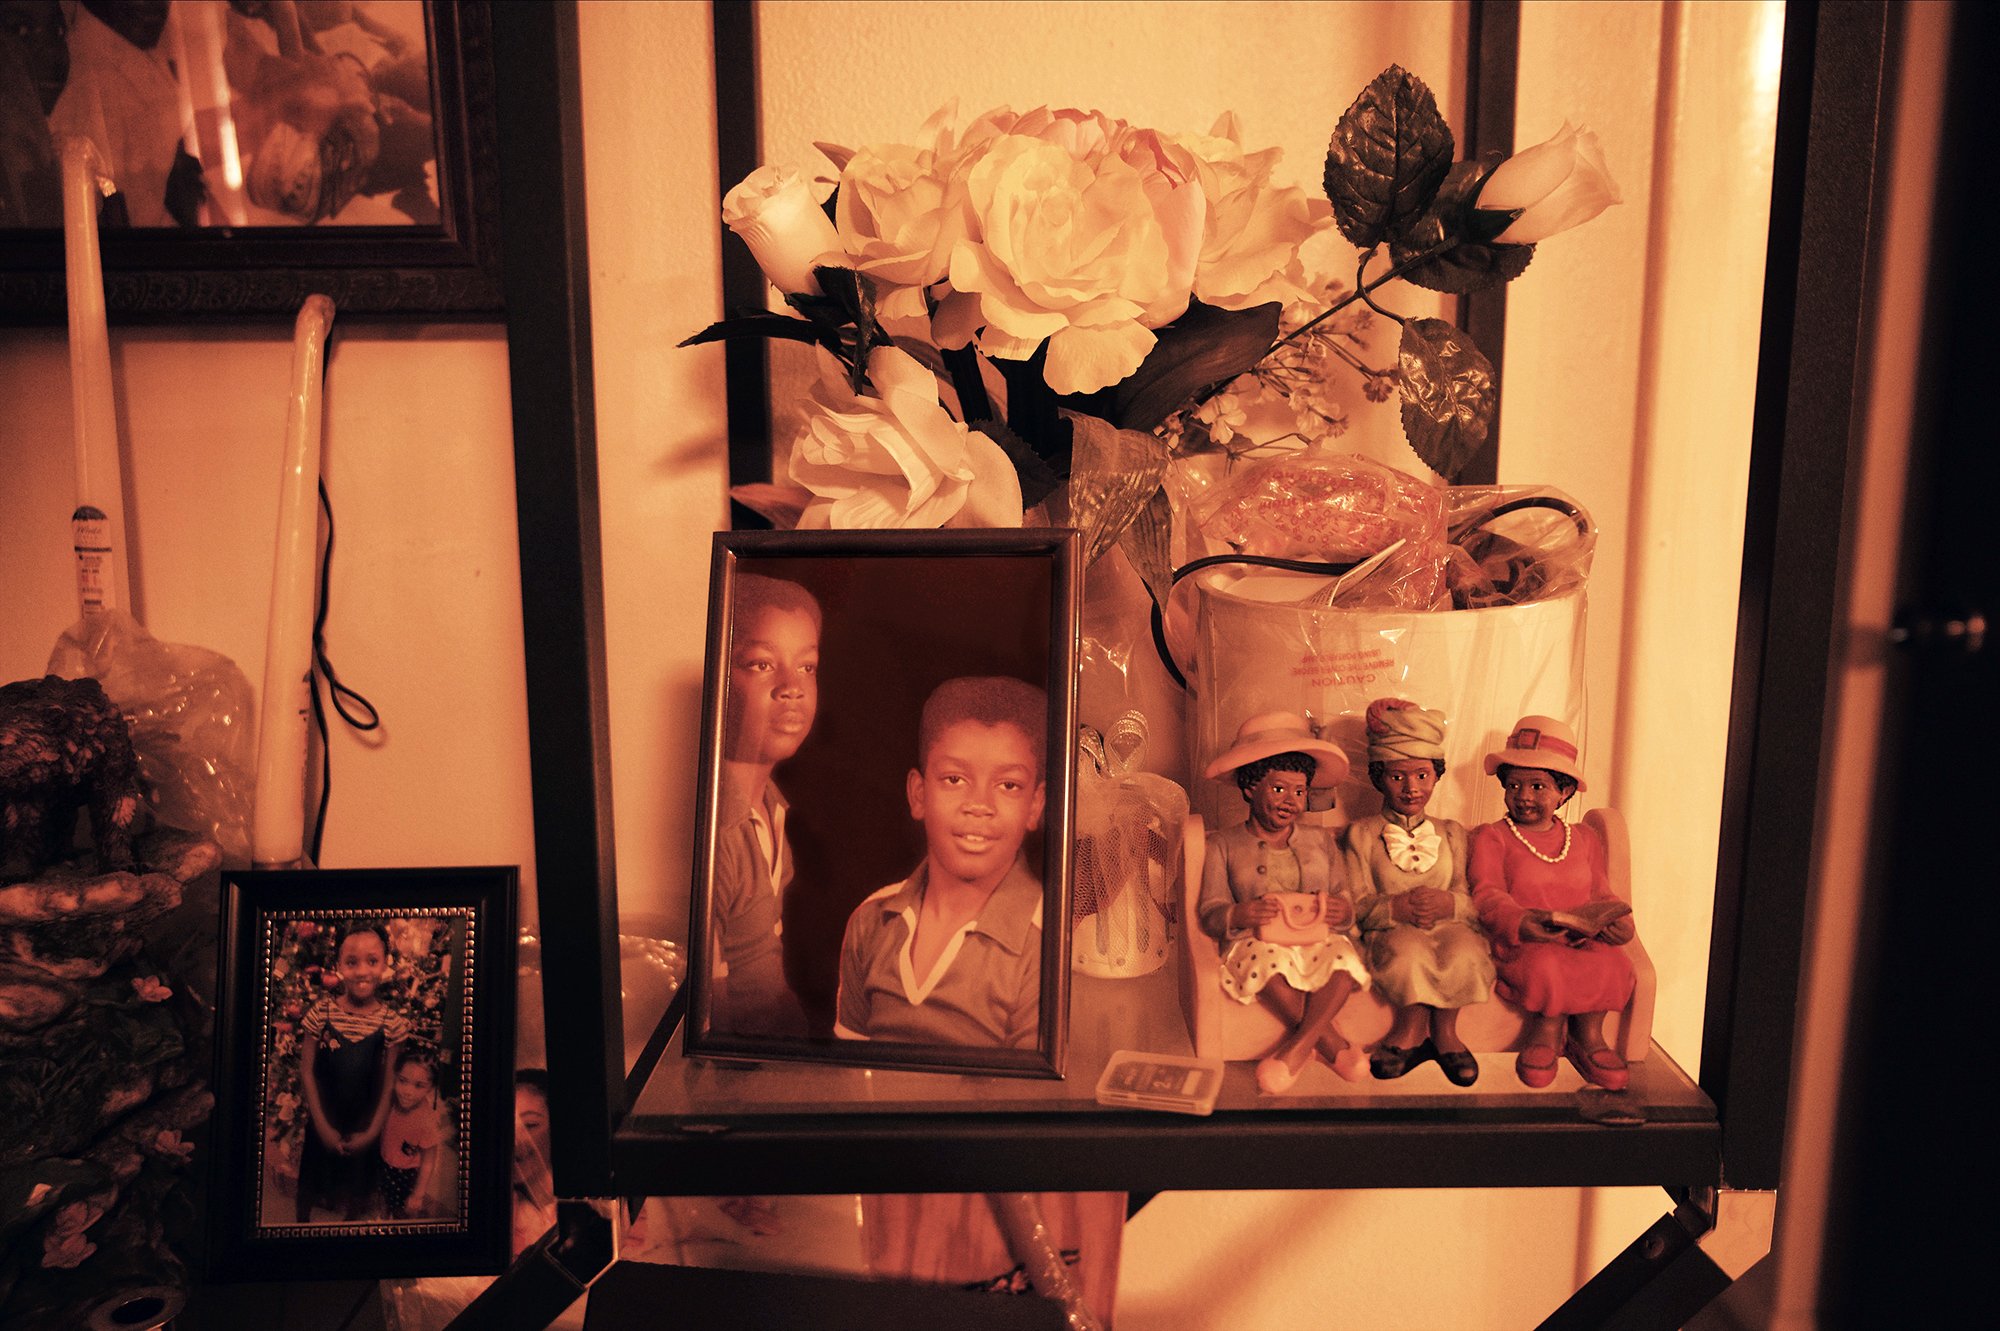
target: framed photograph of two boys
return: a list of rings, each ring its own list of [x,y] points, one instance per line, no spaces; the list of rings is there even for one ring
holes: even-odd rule
[[[209,1274],[219,1280],[493,1273],[505,1269],[509,1256],[515,869],[505,868],[231,871],[223,878],[224,942],[219,997]]]
[[[1009,531],[721,533],[713,557],[685,1051],[692,1057],[806,1060],[954,1072],[1060,1077],[1067,1026],[1067,931],[1075,665],[1081,570],[1076,532],[1034,529]]]

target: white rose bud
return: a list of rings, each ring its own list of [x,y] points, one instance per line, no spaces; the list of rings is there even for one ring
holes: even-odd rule
[[[1595,132],[1576,128],[1565,121],[1561,130],[1548,141],[1522,151],[1502,163],[1485,182],[1475,203],[1479,210],[1521,212],[1496,239],[1497,244],[1531,244],[1590,220],[1608,207],[1623,200],[1609,173]]]
[[[764,165],[753,172],[723,197],[722,220],[746,243],[769,281],[784,294],[821,294],[811,270],[824,261],[844,262],[845,254],[833,224],[813,198],[805,180],[793,171]]]

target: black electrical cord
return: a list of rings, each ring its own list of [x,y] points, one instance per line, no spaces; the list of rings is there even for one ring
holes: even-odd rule
[[[1533,508],[1547,508],[1563,514],[1575,525],[1580,536],[1589,535],[1589,520],[1581,509],[1564,499],[1551,495],[1531,495],[1504,502],[1492,508],[1480,511],[1472,515],[1450,531],[1448,538],[1453,544],[1459,544],[1473,531],[1506,514]]]
[[[310,864],[318,866],[330,802],[332,778],[328,727],[319,682],[324,679],[333,708],[350,728],[366,733],[380,728],[380,715],[372,703],[340,681],[325,650],[324,629],[329,609],[330,573],[334,547],[334,517],[324,481],[318,484],[319,505],[326,522],[326,538],[319,564],[318,594],[312,633],[311,709],[314,723],[320,742],[320,787],[309,849]]]
[[[1171,600],[1172,590],[1184,578],[1205,568],[1226,564],[1250,565],[1332,576],[1338,576],[1352,570],[1361,561],[1343,562],[1310,561],[1242,554],[1224,554],[1196,559],[1174,570],[1169,585],[1168,595]],[[1166,641],[1162,605],[1156,601],[1151,606],[1150,618],[1153,641],[1160,658],[1174,682],[1185,691],[1187,682]]]

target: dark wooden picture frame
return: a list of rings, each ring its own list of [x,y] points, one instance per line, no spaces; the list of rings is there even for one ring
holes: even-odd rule
[[[440,220],[433,225],[104,228],[99,232],[108,311],[115,320],[178,321],[294,315],[307,294],[325,293],[345,315],[489,318],[501,314],[497,122],[491,4],[486,0],[425,0]],[[62,320],[66,307],[62,231],[52,228],[0,229],[0,323],[47,323]]]
[[[222,879],[223,949],[219,988],[210,1202],[209,1274],[219,1280],[489,1274],[507,1267],[511,1232],[513,960],[517,871],[511,867],[434,869],[228,871]],[[350,1141],[337,1150],[309,1140],[318,1124]],[[357,1008],[340,993],[350,985],[373,1001]],[[345,1095],[350,1109],[327,1108],[327,1098]],[[360,1013],[345,1030],[333,1023],[350,1012]],[[304,1082],[318,1066],[314,1095]],[[409,1214],[390,1209],[405,1196]],[[386,1164],[390,1149],[405,1166]]]
[[[687,1052],[693,1057],[776,1059],[1025,1076],[1061,1076],[1068,1028],[1068,919],[1075,673],[1081,568],[1075,531],[1073,530],[721,533],[714,538],[691,929]],[[956,817],[976,850],[968,864],[1009,874],[991,900],[1017,898],[954,942],[911,1000],[904,980],[895,1020],[938,1035],[937,1042],[885,1041],[881,1032],[853,1029],[868,1004],[855,980],[869,939],[889,944],[901,928],[867,929],[866,909],[958,845],[932,805],[929,824],[915,818],[920,715],[944,681],[984,676],[1024,681],[1046,696],[1038,791],[1006,766],[1004,795],[971,771],[930,774],[957,789],[980,787]],[[971,703],[998,718],[1013,703],[1004,684]],[[976,974],[988,979],[993,1006],[951,991]],[[799,642],[772,648],[766,626],[794,624]],[[756,770],[754,802],[729,774]],[[1029,926],[1030,877],[1040,878],[1039,913]],[[1013,913],[1029,932],[1001,942]],[[1034,1000],[1028,1003],[1021,966],[1036,972]],[[752,828],[750,803],[768,811]],[[761,749],[767,766],[741,761]]]

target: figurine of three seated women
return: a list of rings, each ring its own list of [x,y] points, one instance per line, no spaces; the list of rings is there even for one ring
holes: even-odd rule
[[[1592,828],[1562,818],[1559,811],[1584,785],[1573,731],[1553,717],[1524,716],[1483,766],[1501,785],[1506,814],[1474,830],[1427,812],[1444,765],[1445,716],[1401,699],[1379,699],[1366,712],[1368,774],[1383,807],[1335,832],[1302,822],[1305,813],[1328,808],[1350,765],[1338,745],[1317,736],[1302,716],[1281,712],[1252,717],[1203,774],[1212,779],[1232,774],[1248,806],[1247,820],[1209,839],[1199,901],[1200,922],[1222,948],[1222,988],[1238,1003],[1263,1003],[1283,1017],[1288,1034],[1255,1071],[1259,1088],[1273,1094],[1289,1088],[1316,1054],[1347,1079],[1395,1079],[1430,1060],[1457,1086],[1474,1084],[1479,1064],[1456,1030],[1459,1010],[1497,994],[1523,1008],[1529,1022],[1515,1068],[1524,1085],[1546,1088],[1566,1056],[1586,1080],[1609,1091],[1626,1088],[1628,1067],[1604,1039],[1605,1018],[1631,1000],[1636,972],[1623,949],[1636,935],[1629,908],[1610,887],[1605,846]],[[1352,994],[1371,987],[1394,1009],[1391,1030],[1365,1057],[1334,1029],[1334,1019]]]

